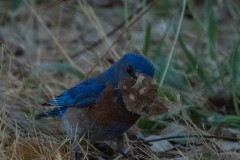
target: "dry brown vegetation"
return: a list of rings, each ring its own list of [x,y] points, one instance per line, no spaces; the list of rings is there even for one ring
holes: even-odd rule
[[[7,1],[0,1],[0,138],[0,159],[27,159],[70,159],[69,149],[71,142],[67,136],[61,131],[59,120],[50,117],[40,121],[33,119],[37,111],[45,109],[40,104],[46,100],[57,95],[63,90],[77,83],[87,77],[99,73],[126,52],[136,50],[143,53],[152,60],[156,67],[156,79],[160,86],[167,58],[173,47],[176,31],[179,26],[180,9],[184,2],[175,0],[154,2],[155,1],[98,1],[92,0],[88,1],[62,0],[44,1],[32,0],[11,0]],[[180,33],[168,71],[163,84],[159,90],[160,96],[171,101],[170,109],[168,114],[152,117],[142,117],[138,122],[127,134],[125,147],[128,152],[125,157],[117,151],[104,144],[84,141],[81,142],[81,155],[86,159],[218,159],[239,159],[240,155],[240,122],[239,115],[240,53],[239,49],[240,43],[239,21],[240,15],[238,1],[228,1],[224,0],[210,1],[188,0]],[[177,139],[168,139],[145,143],[139,140],[139,137],[146,141],[171,136],[175,137],[184,136]],[[206,138],[207,135],[218,136],[214,138]],[[189,135],[196,135],[199,137],[189,137]]]

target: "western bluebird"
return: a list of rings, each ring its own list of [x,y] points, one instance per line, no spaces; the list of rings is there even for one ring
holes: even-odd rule
[[[47,116],[57,116],[61,118],[63,127],[67,133],[74,133],[76,137],[75,141],[79,140],[83,135],[90,140],[96,141],[113,140],[121,135],[136,122],[140,115],[139,112],[133,112],[132,108],[137,106],[129,102],[130,92],[126,92],[126,87],[130,87],[135,84],[136,85],[140,84],[137,80],[141,81],[141,83],[146,83],[152,79],[154,75],[154,67],[149,60],[148,60],[142,55],[134,53],[127,53],[104,72],[94,77],[90,78],[63,92],[57,97],[46,102],[45,105],[56,106],[56,107],[49,111],[37,114],[36,118],[39,118]],[[145,85],[138,87],[140,96],[135,95],[136,101],[139,102],[135,104],[141,104],[141,97],[145,98],[150,96],[143,96],[142,92],[147,94],[152,92],[148,90],[142,89]],[[154,106],[156,99],[150,98],[151,103],[147,100],[143,100],[144,104],[140,108],[144,110],[148,104]],[[140,74],[148,76],[145,80],[140,78]],[[154,88],[153,93],[150,97],[154,97],[157,90]],[[72,147],[76,152],[77,145]],[[155,85],[152,81],[149,86]],[[134,88],[129,91],[134,91]]]

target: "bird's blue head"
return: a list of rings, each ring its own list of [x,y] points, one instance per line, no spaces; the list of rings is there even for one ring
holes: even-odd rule
[[[105,78],[110,81],[111,81],[114,86],[116,86],[120,80],[121,80],[130,76],[134,78],[135,76],[136,78],[135,73],[142,73],[152,77],[154,76],[154,67],[152,63],[142,55],[135,53],[127,53],[108,69],[104,74]]]

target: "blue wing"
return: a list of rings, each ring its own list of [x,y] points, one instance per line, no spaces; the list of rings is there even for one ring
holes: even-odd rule
[[[36,117],[41,117],[54,115],[61,116],[63,115],[67,108],[72,106],[75,107],[82,107],[91,105],[95,103],[100,97],[103,90],[106,86],[107,85],[103,82],[105,81],[100,80],[96,77],[94,77],[84,81],[77,85],[72,87],[73,88],[68,89],[55,98],[48,101],[46,104],[54,106],[58,106],[52,110],[48,111],[45,113],[41,113]]]
[[[68,107],[72,106],[76,107],[80,107],[92,104],[96,102],[96,101],[100,96],[102,91],[105,87],[105,83],[103,81],[99,81],[98,79],[94,77],[83,82],[65,91],[55,98],[50,100],[47,102],[49,105],[58,106],[64,106]]]

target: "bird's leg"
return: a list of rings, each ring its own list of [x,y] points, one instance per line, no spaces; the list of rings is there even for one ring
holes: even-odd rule
[[[72,141],[71,150],[71,154],[72,160],[80,160],[82,158],[80,153],[81,152],[79,151],[84,152],[81,147],[80,144],[81,141],[84,137],[85,136],[81,134],[77,125],[76,130],[75,128],[72,132]],[[86,156],[85,154],[84,156]]]
[[[131,148],[131,147],[128,143],[129,142],[126,142],[127,144],[127,146],[126,148],[125,142],[125,141],[128,141],[128,137],[124,134],[122,135],[117,138],[116,144],[117,150],[122,154],[113,159],[116,160],[121,159],[123,157],[128,158],[127,154],[128,154]]]
[[[116,141],[116,146],[117,150],[124,152],[123,151],[125,146],[124,145],[124,136],[122,135],[118,137]]]
[[[79,142],[80,139],[78,135],[77,137],[75,134],[71,148],[71,154],[72,160],[79,160],[80,158],[79,153],[80,149]]]

